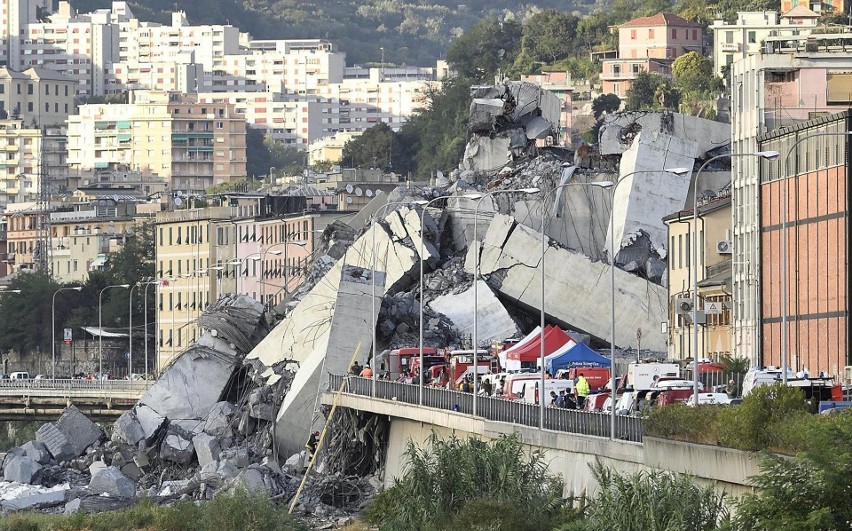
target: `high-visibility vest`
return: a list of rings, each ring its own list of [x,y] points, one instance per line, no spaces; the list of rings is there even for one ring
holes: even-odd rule
[[[585,377],[581,376],[578,379],[576,386],[578,396],[585,397],[589,395],[590,391],[590,387],[588,382]]]

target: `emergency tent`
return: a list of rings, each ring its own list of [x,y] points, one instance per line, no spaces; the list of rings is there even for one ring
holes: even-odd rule
[[[555,352],[545,358],[545,370],[553,376],[558,370],[573,367],[578,367],[601,366],[606,367],[610,365],[610,359],[600,355],[584,344],[574,343],[563,350]]]
[[[524,363],[534,363],[541,358],[541,339],[540,334],[521,347],[507,351],[506,362],[506,368],[510,370],[519,370]],[[554,326],[549,326],[545,328],[544,339],[544,352],[545,356],[551,353],[555,352],[573,340],[565,332],[558,327]]]
[[[535,326],[537,327],[517,343],[513,345],[508,349],[499,353],[498,355],[500,362],[500,366],[506,368],[507,357],[509,353],[523,347],[540,336],[541,326]]]

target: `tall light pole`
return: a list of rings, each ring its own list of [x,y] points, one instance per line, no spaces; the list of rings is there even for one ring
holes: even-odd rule
[[[610,317],[611,322],[610,361],[611,406],[610,419],[610,439],[615,441],[616,425],[616,411],[617,391],[615,369],[615,345],[616,331],[615,308],[615,284],[616,250],[614,224],[615,193],[620,185],[633,175],[646,174],[670,173],[679,176],[684,176],[690,172],[691,168],[674,168],[659,170],[639,170],[631,172],[620,178],[610,189],[610,247],[609,251],[610,259],[610,294],[611,298]]]
[[[788,381],[788,329],[787,325],[788,307],[788,300],[787,293],[788,289],[787,266],[788,256],[787,252],[788,232],[787,228],[788,222],[788,192],[787,179],[791,169],[790,159],[797,146],[804,141],[815,137],[834,136],[843,136],[848,137],[852,134],[852,130],[843,132],[834,132],[812,133],[796,140],[789,149],[785,158],[784,173],[781,177],[783,183],[782,204],[782,231],[781,254],[781,268],[782,288],[781,292],[782,310],[781,357],[782,379],[785,386]],[[796,202],[797,220],[799,207],[798,188],[797,184],[799,173],[796,168],[792,168],[794,172],[794,186],[797,196]]]
[[[378,221],[384,218],[387,213],[387,208],[391,206],[404,205],[409,202],[389,202],[378,209],[372,220],[372,241],[371,246],[372,264],[371,285],[372,307],[372,315],[371,320],[377,316],[376,305],[376,270],[377,266],[376,243],[376,233],[378,229]],[[376,365],[377,347],[377,323],[373,322],[372,329],[372,349],[371,366],[372,374],[371,393],[374,398],[376,394],[376,389],[377,369]],[[384,271],[387,272],[387,263],[385,263]]]
[[[779,151],[763,151],[752,153],[739,153],[723,154],[712,157],[703,163],[695,175],[693,182],[693,208],[692,229],[693,233],[692,250],[692,284],[693,358],[693,397],[695,405],[699,404],[698,398],[699,392],[699,361],[698,350],[699,346],[698,335],[699,331],[698,320],[698,257],[697,251],[699,244],[698,221],[698,213],[699,179],[704,169],[712,162],[722,158],[745,157],[758,157],[772,161],[779,157]]]
[[[148,326],[147,301],[147,290],[150,285],[160,285],[164,280],[150,280],[143,283],[145,287],[143,292],[144,304],[144,326],[145,330],[144,337],[145,361],[145,376],[146,380],[149,372],[148,355],[148,337],[149,333]],[[155,298],[156,296],[156,289],[155,291]]]
[[[575,186],[588,187],[595,187],[605,189],[613,187],[614,183],[611,181],[601,181],[597,182],[572,182],[561,184],[546,192],[542,198],[540,231],[541,229],[541,255],[540,262],[541,266],[540,281],[541,292],[540,307],[540,384],[539,399],[540,419],[539,428],[544,430],[545,404],[545,358],[546,354],[545,349],[545,261],[546,245],[549,240],[546,231],[546,224],[547,220],[546,213],[548,198],[558,190],[563,188]]]
[[[420,269],[419,273],[420,287],[419,322],[419,396],[419,405],[423,405],[424,381],[423,367],[424,361],[424,287],[425,237],[424,233],[425,229],[425,216],[427,207],[436,201],[454,198],[479,199],[482,195],[478,193],[465,194],[467,195],[457,196],[449,195],[445,196],[441,196],[425,202],[422,206],[422,210],[420,218],[420,244],[419,249]]]
[[[55,379],[56,358],[55,341],[55,302],[57,294],[62,291],[75,291],[79,292],[83,289],[82,286],[77,286],[73,287],[63,287],[55,291],[52,297],[52,313],[51,311],[52,319],[52,332],[51,336],[52,340],[52,366],[51,379]],[[12,292],[20,293],[20,290],[12,290]]]
[[[474,211],[474,235],[473,239],[476,243],[477,247],[474,253],[474,280],[473,284],[474,296],[473,315],[474,319],[472,336],[473,348],[473,400],[472,413],[475,417],[477,413],[478,399],[478,353],[479,349],[478,336],[478,283],[480,275],[479,266],[479,257],[482,251],[479,247],[478,232],[478,213],[481,202],[486,198],[491,197],[496,194],[505,193],[532,194],[541,191],[536,187],[529,188],[500,190],[495,190],[481,195],[476,203]]]
[[[98,305],[99,329],[99,345],[98,349],[99,357],[99,372],[98,376],[99,380],[102,379],[102,340],[103,336],[102,317],[102,296],[105,290],[116,288],[121,288],[126,289],[131,286],[128,284],[121,284],[119,285],[110,285],[105,287],[99,292]]]

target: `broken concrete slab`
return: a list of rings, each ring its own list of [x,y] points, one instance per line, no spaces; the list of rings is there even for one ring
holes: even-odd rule
[[[205,421],[203,429],[204,432],[215,437],[225,437],[230,435],[231,431],[231,420],[233,415],[237,410],[236,406],[227,401],[223,401],[215,404],[210,410]]]
[[[478,332],[477,337],[480,343],[514,337],[519,334],[519,329],[503,305],[485,281],[479,279],[477,287],[477,296],[475,302],[473,287],[459,294],[449,294],[438,297],[427,305],[432,309],[447,316],[462,335],[473,336],[474,308],[477,313]]]
[[[90,491],[96,494],[106,494],[113,496],[127,498],[134,497],[136,493],[136,488],[134,482],[120,471],[117,467],[110,466],[100,470],[92,477],[88,487]]]
[[[76,498],[65,504],[65,508],[64,513],[67,515],[73,514],[80,511],[82,508],[82,502],[80,498]]]
[[[123,412],[113,425],[112,440],[118,442],[123,442],[127,444],[135,446],[145,438],[144,431],[135,414],[134,409]]]
[[[545,309],[551,321],[606,341],[610,339],[609,265],[591,261],[585,255],[549,245],[545,257]],[[480,269],[490,286],[504,296],[528,308],[539,309],[541,300],[540,279],[540,234],[504,215],[498,213],[491,222],[482,247]],[[661,287],[616,268],[615,272],[616,335],[616,345],[623,347],[634,345],[637,329],[642,331],[642,347],[662,353],[666,351],[665,337],[659,333],[659,327],[667,313],[667,290]],[[468,255],[465,268],[472,272],[474,247]]]
[[[44,423],[36,433],[36,440],[46,447],[57,463],[62,463],[80,455],[75,453],[73,448],[64,435],[53,423]]]
[[[686,140],[662,133],[650,133],[642,131],[636,137],[629,149],[621,157],[619,184],[614,193],[612,213],[616,258],[623,245],[644,232],[650,239],[652,248],[660,259],[667,256],[667,228],[661,218],[682,209],[689,190],[697,143],[693,140]],[[681,168],[690,170],[686,175],[677,175],[663,170]],[[610,249],[610,239],[613,235],[608,234],[606,248]]]
[[[249,492],[260,492],[269,491],[264,481],[264,475],[259,470],[252,468],[247,468],[239,472],[238,476],[232,480],[232,488],[242,488]]]
[[[6,463],[3,472],[5,481],[27,484],[33,483],[37,478],[42,468],[40,464],[26,455],[19,455],[14,457]]]
[[[314,421],[314,411],[317,389],[326,390],[328,383],[325,374],[343,374],[347,372],[356,349],[360,344],[361,352],[366,353],[372,340],[372,332],[381,304],[376,304],[375,315],[372,311],[371,280],[372,271],[348,265],[341,269],[331,326],[326,348],[314,350],[308,358],[303,361],[278,412],[275,435],[279,445],[279,455],[290,455],[300,450],[307,440]]]
[[[219,459],[220,447],[217,439],[205,433],[197,435],[191,440],[197,456],[199,465],[202,467],[217,463]]]
[[[143,476],[143,472],[133,461],[127,463],[120,467],[121,472],[135,482],[139,480]]]
[[[29,458],[42,465],[48,464],[51,460],[51,456],[46,446],[37,441],[29,441],[20,447]]]
[[[13,499],[0,501],[0,507],[5,512],[17,511],[42,507],[47,507],[61,504],[65,502],[66,496],[68,491],[64,488],[53,490],[39,490],[33,489]]]
[[[254,418],[262,420],[270,421],[274,420],[275,416],[274,405],[270,402],[262,402],[264,403],[252,404],[249,407],[249,414]]]
[[[163,415],[158,414],[154,409],[144,404],[139,404],[134,408],[134,412],[143,432],[143,436],[146,440],[151,440],[165,423],[166,419]]]
[[[461,169],[485,172],[495,171],[501,168],[511,161],[511,138],[507,135],[500,135],[493,137],[474,135],[467,142],[461,164]]]
[[[175,426],[170,425],[160,446],[160,458],[166,460],[182,465],[186,465],[192,462],[195,453],[191,437],[183,430]]]
[[[376,262],[376,269],[385,274],[387,288],[383,289],[377,282],[376,294],[377,298],[384,296],[386,292],[414,281],[418,268],[418,250],[401,243],[407,239],[417,238],[420,231],[420,219],[416,212],[412,215],[410,209],[404,207],[388,214],[386,221],[396,218],[403,223],[393,225],[399,228],[397,232],[389,232],[388,228],[378,223],[374,224],[349,247],[342,258],[333,266],[285,319],[246,357],[247,363],[256,358],[267,367],[271,367],[284,360],[291,360],[302,363],[315,351],[324,351],[327,345],[329,331],[334,313],[343,265],[350,265],[370,270]],[[370,345],[364,344],[361,351],[368,352]],[[373,239],[375,233],[375,260],[373,250]]]
[[[609,114],[604,117],[604,121],[599,134],[601,155],[617,155],[626,152],[640,131],[647,134],[662,133],[679,138],[696,141],[696,150],[692,157],[699,157],[708,152],[730,143],[730,124],[705,119],[666,111],[640,111]]]
[[[98,425],[93,422],[74,405],[70,405],[63,412],[57,421],[56,426],[63,434],[71,446],[75,455],[81,455],[85,450],[89,446],[100,440],[104,436],[104,432]]]

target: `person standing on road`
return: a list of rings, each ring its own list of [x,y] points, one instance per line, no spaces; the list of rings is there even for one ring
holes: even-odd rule
[[[590,393],[590,386],[588,382],[583,373],[580,373],[575,384],[575,391],[577,398],[577,408],[582,409],[586,398]]]

